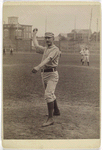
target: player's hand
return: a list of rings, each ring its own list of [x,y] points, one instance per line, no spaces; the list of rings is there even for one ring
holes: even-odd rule
[[[32,73],[37,73],[39,71],[39,67],[37,66],[33,68]]]

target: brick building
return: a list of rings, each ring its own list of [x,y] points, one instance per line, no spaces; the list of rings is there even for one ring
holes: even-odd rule
[[[68,40],[75,40],[85,42],[87,42],[90,37],[92,33],[91,30],[87,29],[74,29],[71,31],[72,32],[67,34]]]
[[[91,36],[91,41],[100,41],[100,31],[98,32],[94,32]]]
[[[18,17],[8,17],[8,24],[3,24],[3,47],[5,47],[8,51],[10,47],[14,47],[12,48],[16,51],[30,51],[32,48],[32,40],[31,38],[32,34],[31,36],[32,30],[32,25],[22,25],[18,23]]]

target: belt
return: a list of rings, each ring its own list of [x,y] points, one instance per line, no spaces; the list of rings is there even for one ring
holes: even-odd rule
[[[41,72],[52,72],[56,71],[56,67],[52,68],[46,69],[41,69]]]

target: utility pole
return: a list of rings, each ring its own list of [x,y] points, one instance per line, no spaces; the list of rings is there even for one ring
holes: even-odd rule
[[[92,8],[91,10],[90,21],[89,27],[89,31],[88,42],[90,38],[90,36],[91,25],[92,19]]]

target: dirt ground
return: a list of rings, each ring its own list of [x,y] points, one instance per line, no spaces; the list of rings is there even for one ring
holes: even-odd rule
[[[32,67],[40,63],[41,57],[40,55],[31,53],[15,53],[11,56],[8,52],[3,58],[3,116],[4,138],[7,139],[96,139],[100,138],[100,70],[99,55],[90,55],[90,66],[88,67],[85,62],[83,67],[80,62],[80,55],[72,54],[62,54],[59,65],[58,70],[60,78],[55,93],[57,97],[58,106],[59,106],[61,114],[60,116],[54,116],[54,125],[46,127],[42,127],[42,124],[46,121],[47,117],[47,108],[46,103],[44,99],[44,91],[41,80],[40,71],[35,75],[31,73]]]

